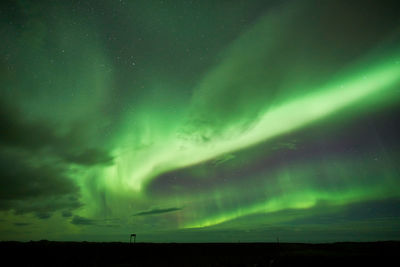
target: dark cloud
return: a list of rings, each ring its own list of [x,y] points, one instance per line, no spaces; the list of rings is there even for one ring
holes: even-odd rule
[[[159,208],[151,209],[153,210],[144,211],[134,214],[134,216],[142,216],[153,215],[172,212],[178,211],[183,209],[182,208],[174,207],[170,208],[160,209]]]
[[[0,124],[4,130],[0,132],[0,144],[6,147],[17,148],[29,151],[37,152],[46,149],[46,152],[54,155],[62,159],[67,162],[82,165],[108,165],[112,163],[113,157],[107,152],[103,150],[90,147],[88,148],[78,140],[81,139],[78,131],[73,128],[67,135],[60,135],[56,133],[56,126],[42,121],[29,121],[24,119],[20,111],[16,108],[0,102]]]
[[[42,219],[47,219],[51,217],[52,215],[52,213],[48,212],[38,212],[35,214],[37,218]]]
[[[18,227],[22,227],[31,225],[31,223],[19,222],[15,222],[14,225]]]
[[[28,199],[45,196],[50,196],[67,194],[71,192],[76,192],[77,188],[75,186],[69,179],[64,176],[63,169],[47,165],[35,166],[20,158],[13,155],[0,152],[0,170],[2,178],[0,180],[0,200],[17,200]]]
[[[27,149],[35,149],[42,148],[44,144],[48,144],[57,142],[57,138],[56,138],[51,130],[48,126],[41,122],[33,122],[23,121],[21,113],[15,108],[0,102],[0,124],[4,130],[0,131],[0,141],[3,145],[17,147],[23,147]]]
[[[110,227],[112,228],[119,227],[120,219],[115,219],[117,218],[111,219],[92,219],[84,217],[77,215],[76,215],[72,218],[71,223],[75,225],[87,226],[91,226]]]
[[[28,213],[33,212],[37,218],[42,219],[46,219],[50,216],[55,212],[66,209],[74,210],[82,206],[82,204],[79,200],[79,192],[73,192],[64,195],[54,196],[43,196],[35,198],[28,200],[14,201],[7,203],[9,207],[8,209],[14,210],[17,214]]]
[[[54,212],[58,210],[73,209],[81,206],[79,199],[79,189],[72,180],[66,177],[64,168],[55,164],[41,164],[26,156],[26,154],[9,151],[0,150],[0,210],[12,210],[19,214],[24,213],[34,212],[38,218],[44,219],[49,217]]]
[[[113,157],[107,153],[103,151],[94,149],[89,149],[73,154],[66,154],[64,155],[64,159],[68,160],[69,162],[78,164],[83,165],[97,165],[95,164],[107,165],[112,164],[113,160]]]
[[[225,154],[213,160],[214,164],[215,165],[219,165],[224,163],[230,160],[235,158],[235,155],[231,154]]]
[[[113,159],[108,152],[98,149],[86,147],[81,141],[83,133],[76,127],[63,135],[58,134],[56,125],[43,121],[26,119],[26,115],[21,112],[18,108],[0,101],[0,124],[2,128],[0,132],[0,210],[12,210],[18,214],[33,212],[40,219],[46,219],[51,217],[53,212],[63,210],[71,213],[63,213],[64,218],[72,215],[71,211],[82,205],[79,200],[79,188],[68,176],[69,164],[74,164],[87,166],[98,165],[109,165]]]
[[[76,215],[75,215],[71,221],[72,224],[79,225],[96,225],[96,220],[91,219],[83,217]]]
[[[73,215],[71,211],[67,210],[62,212],[62,216],[65,218],[71,217]]]
[[[108,225],[104,225],[105,227],[112,228],[118,228],[121,226],[117,224],[114,225],[110,224]]]

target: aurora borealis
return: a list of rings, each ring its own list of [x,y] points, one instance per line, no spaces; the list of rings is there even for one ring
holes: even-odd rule
[[[0,240],[61,240],[128,241],[130,233],[136,233],[140,242],[202,242],[275,241],[277,237],[288,242],[372,241],[400,239],[400,156],[398,116],[400,112],[400,18],[396,1],[271,0],[267,1],[25,1],[3,1],[0,6]]]

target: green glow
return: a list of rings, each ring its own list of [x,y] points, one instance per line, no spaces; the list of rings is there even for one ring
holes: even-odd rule
[[[135,156],[115,152],[119,157],[118,162],[127,162],[131,167],[122,178],[125,185],[136,191],[142,190],[143,183],[163,173],[175,169],[190,166],[217,157],[221,155],[251,146],[287,132],[292,131],[325,117],[341,109],[357,103],[370,95],[377,93],[384,94],[385,90],[390,90],[392,86],[400,81],[400,65],[389,61],[390,62],[380,66],[374,70],[364,73],[346,81],[333,82],[330,86],[310,91],[315,92],[299,98],[291,99],[279,106],[268,109],[254,126],[245,132],[228,132],[233,138],[227,137],[223,139],[212,140],[204,144],[191,143],[184,140],[166,136],[166,142],[159,147],[151,148],[143,153],[135,152]],[[112,184],[114,179],[121,182],[116,178],[107,178]]]
[[[323,201],[337,205],[341,205],[364,200],[373,199],[382,195],[386,190],[373,189],[369,190],[364,188],[358,190],[336,192],[318,192],[312,191],[308,192],[294,193],[276,198],[270,199],[263,203],[257,203],[248,207],[244,207],[240,209],[231,212],[223,213],[217,216],[212,216],[205,219],[201,219],[191,224],[186,224],[183,228],[199,228],[212,226],[244,216],[259,213],[271,213],[288,209],[308,209],[314,207],[319,201]],[[391,197],[391,195],[386,195],[386,197]],[[398,197],[398,194],[394,195]]]
[[[208,227],[252,214],[261,213],[270,214],[278,211],[290,209],[310,209],[317,205],[330,206],[339,206],[357,202],[398,197],[400,193],[395,189],[398,185],[397,174],[390,169],[394,167],[387,163],[378,163],[372,159],[369,163],[371,167],[367,173],[364,166],[368,160],[353,160],[350,164],[350,159],[333,159],[324,162],[306,162],[286,168],[279,169],[278,173],[272,174],[268,172],[261,174],[265,179],[247,184],[237,185],[233,188],[227,187],[222,187],[222,194],[213,198],[217,199],[224,199],[222,205],[218,207],[218,212],[197,212],[188,216],[187,221],[180,227],[191,228]],[[239,205],[229,205],[229,201],[233,196],[240,199],[239,195],[244,199],[251,196],[258,200],[257,196],[262,196],[262,200],[252,202],[247,204],[243,201],[239,201]],[[330,177],[331,175],[335,178],[331,180],[326,180],[326,176]],[[246,177],[250,180],[258,180],[253,177]],[[378,156],[385,159],[384,153]],[[245,187],[245,192],[241,189]]]

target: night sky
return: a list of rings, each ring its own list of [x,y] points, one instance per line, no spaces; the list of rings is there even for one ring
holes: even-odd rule
[[[400,240],[400,9],[398,1],[374,0],[331,0],[155,1],[137,0],[41,1],[0,1],[0,240],[52,240],[129,241],[129,234],[136,233],[138,242],[275,242],[278,237],[283,242],[315,242]]]

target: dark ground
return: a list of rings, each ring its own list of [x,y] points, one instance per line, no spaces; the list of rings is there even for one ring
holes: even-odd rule
[[[140,243],[135,244],[121,243],[62,242],[38,241],[40,242],[0,242],[1,257],[3,262],[10,258],[11,262],[6,266],[400,266],[400,242],[347,243],[320,244],[272,243],[234,243],[166,244]]]

